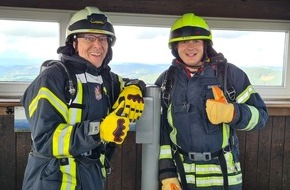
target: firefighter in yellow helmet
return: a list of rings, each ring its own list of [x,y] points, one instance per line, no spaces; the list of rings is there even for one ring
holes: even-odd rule
[[[169,46],[174,57],[171,66],[159,76],[155,84],[161,88],[162,94],[162,114],[159,165],[159,177],[163,190],[221,190],[225,189],[242,190],[242,173],[239,160],[238,140],[236,130],[251,131],[264,127],[268,118],[268,113],[265,105],[261,97],[254,89],[245,73],[236,66],[228,62],[221,53],[217,53],[213,48],[212,35],[208,25],[204,19],[192,13],[186,13],[176,20],[172,26],[170,33]]]
[[[73,15],[67,27],[66,44],[58,49],[60,60],[47,60],[43,65],[44,69],[28,88],[20,100],[25,109],[26,116],[30,124],[32,143],[32,149],[29,156],[23,182],[23,190],[74,190],[78,189],[87,190],[99,190],[104,189],[104,180],[110,169],[109,161],[112,155],[114,147],[118,144],[122,144],[126,137],[130,122],[134,122],[141,117],[144,107],[143,97],[145,86],[144,81],[124,79],[110,70],[109,63],[112,58],[112,48],[116,39],[114,29],[108,17],[96,7],[86,7]]]

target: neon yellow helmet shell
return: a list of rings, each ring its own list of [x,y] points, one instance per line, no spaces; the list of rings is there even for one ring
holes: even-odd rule
[[[88,6],[74,14],[71,19],[66,30],[66,40],[69,41],[74,34],[83,33],[93,33],[104,34],[109,36],[113,39],[111,45],[113,45],[114,44],[116,39],[114,29],[112,24],[108,17],[96,7],[92,7]]]
[[[181,41],[190,40],[200,39],[201,40],[208,40],[212,41],[212,35],[210,29],[208,25],[204,19],[191,13],[186,13],[180,18],[175,21],[172,26],[170,33],[169,43],[169,47],[171,50],[172,46],[172,43]]]

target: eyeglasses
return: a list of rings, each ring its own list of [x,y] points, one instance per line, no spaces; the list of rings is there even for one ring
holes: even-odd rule
[[[77,38],[83,38],[87,41],[92,43],[97,41],[97,39],[99,43],[103,44],[112,42],[112,38],[111,38],[108,36],[96,36],[89,34],[81,34],[77,35]]]

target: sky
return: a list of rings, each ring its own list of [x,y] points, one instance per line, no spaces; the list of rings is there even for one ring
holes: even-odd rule
[[[59,36],[58,32],[59,30],[59,26],[57,23],[47,22],[36,22],[32,23],[27,21],[12,21],[8,22],[6,21],[0,20],[0,25],[6,27],[0,27],[0,58],[4,57],[33,59],[38,58],[48,59],[57,58],[56,49],[58,46]],[[0,65],[4,63],[0,61]]]
[[[285,33],[281,32],[256,32],[234,31],[217,31],[213,30],[213,37],[214,47],[218,52],[222,52],[228,61],[240,66],[274,66],[283,67],[283,60]],[[1,62],[1,58],[5,58],[9,57],[13,58],[38,59],[57,59],[56,50],[58,46],[59,37],[58,33],[59,27],[57,23],[47,22],[34,22],[34,25],[27,21],[17,21],[9,22],[0,20],[0,25],[5,27],[0,27],[0,66],[7,63]],[[171,63],[172,58],[171,51],[168,47],[168,43],[170,28],[140,27],[135,27],[115,26],[115,32],[117,37],[117,41],[113,47],[113,57],[112,64],[127,63],[166,64]]]

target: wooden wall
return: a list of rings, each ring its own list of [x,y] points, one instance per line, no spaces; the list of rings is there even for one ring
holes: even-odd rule
[[[252,132],[240,132],[239,135],[241,155],[241,162],[243,171],[244,185],[244,190],[290,190],[290,107],[286,108],[269,108],[269,109],[271,115],[265,128],[261,130]],[[0,104],[0,136],[1,140],[0,153],[0,189],[7,190],[21,190],[21,186],[25,167],[27,160],[27,155],[30,149],[31,141],[29,132],[14,132],[14,115],[8,115],[6,112],[7,107]],[[122,146],[118,147],[112,160],[112,172],[107,179],[106,190],[141,190],[141,177],[142,173],[141,169],[142,149],[142,145],[135,143],[135,132],[129,132],[128,137]]]
[[[290,116],[271,116],[265,128],[259,131],[253,132],[244,132],[239,133],[242,167],[243,171],[244,189],[247,190],[285,190],[290,189],[290,139]]]

